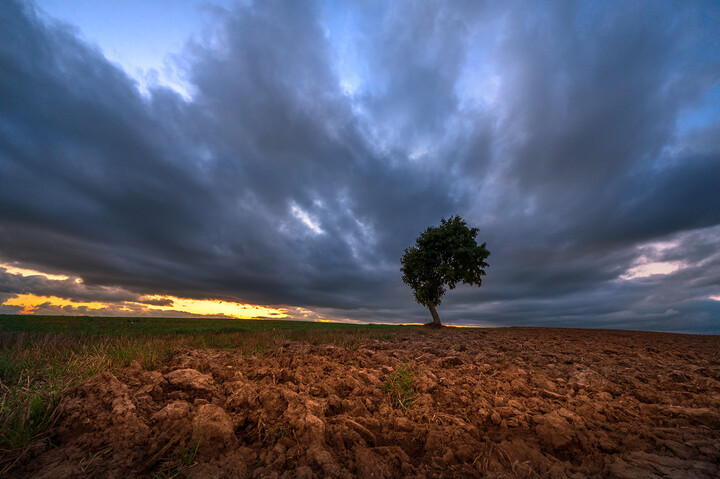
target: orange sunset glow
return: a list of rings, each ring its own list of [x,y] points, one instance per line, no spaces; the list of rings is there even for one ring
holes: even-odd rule
[[[90,310],[97,309],[102,309],[108,306],[106,303],[75,301],[54,296],[40,296],[32,294],[20,294],[13,298],[7,300],[1,304],[13,306],[19,306],[23,308],[20,312],[22,314],[33,314],[36,309],[42,305],[48,303],[51,305],[60,307],[71,306],[75,308],[79,308],[83,307]]]
[[[214,299],[190,299],[167,295],[147,295],[139,297],[137,301],[121,301],[117,302],[89,301],[51,295],[40,295],[29,293],[17,294],[1,303],[0,305],[13,306],[21,308],[18,312],[22,314],[41,314],[63,308],[76,313],[122,313],[145,314],[156,312],[176,312],[202,316],[228,316],[240,319],[263,318],[281,319],[289,317],[287,309],[261,305]],[[0,267],[8,273],[25,277],[39,276],[48,280],[61,282],[72,278],[66,275],[53,274],[6,263],[0,263]],[[75,277],[74,282],[79,289],[85,286],[81,278]]]
[[[17,274],[23,276],[41,276],[53,280],[65,280],[69,279],[69,276],[46,273],[31,269],[18,267],[10,264],[4,263],[0,263],[0,267],[4,268],[7,273],[13,274]]]
[[[211,299],[189,299],[170,296],[153,295],[144,297],[144,299],[155,301],[160,300],[172,301],[172,304],[163,306],[146,304],[139,302],[127,302],[114,310],[120,312],[138,312],[137,306],[141,307],[141,312],[164,311],[174,311],[205,316],[215,316],[222,315],[234,317],[240,319],[263,318],[281,319],[288,317],[286,309],[276,308],[266,306]],[[78,301],[54,296],[40,296],[32,294],[20,294],[1,303],[10,306],[18,306],[22,308],[19,312],[23,314],[33,314],[42,306],[81,308],[85,309],[88,313],[113,308],[111,303]]]
[[[217,315],[221,314],[235,317],[243,319],[263,317],[278,319],[287,317],[287,310],[280,308],[228,301],[208,299],[188,299],[169,296],[154,295],[145,297],[150,300],[171,300],[174,304],[166,306],[149,306],[149,309],[167,311],[179,311],[201,315]]]

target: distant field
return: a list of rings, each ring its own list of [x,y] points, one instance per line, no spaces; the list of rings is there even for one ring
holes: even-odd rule
[[[397,333],[417,329],[411,326],[373,325],[300,321],[174,318],[92,317],[12,315],[0,315],[0,477],[36,443],[46,441],[48,432],[55,420],[55,410],[62,391],[93,375],[106,371],[116,371],[137,360],[146,369],[160,368],[178,351],[207,348],[232,350],[243,356],[261,356],[285,340],[297,340],[313,344],[332,344],[351,346],[365,339],[391,340]]]
[[[221,333],[263,331],[294,331],[356,329],[392,329],[403,328],[403,326],[369,324],[358,324],[279,320],[254,320],[187,318],[111,317],[63,316],[5,315],[0,315],[0,331],[13,331],[82,334],[136,335]]]

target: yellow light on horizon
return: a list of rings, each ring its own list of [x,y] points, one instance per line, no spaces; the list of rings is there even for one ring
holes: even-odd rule
[[[150,300],[169,300],[174,302],[170,305],[155,305],[136,302],[129,304],[136,304],[144,308],[144,312],[149,313],[156,311],[176,311],[205,316],[220,315],[232,316],[239,319],[264,318],[280,319],[289,317],[286,309],[220,300],[206,300],[190,299],[159,295],[154,295],[143,298]],[[74,308],[86,307],[88,310],[111,309],[115,308],[117,311],[142,313],[122,304],[112,303],[79,301],[53,296],[41,296],[33,294],[20,294],[5,301],[3,305],[22,307],[21,314],[33,314],[42,305],[47,303],[51,306],[60,307],[70,306]]]
[[[85,307],[89,309],[102,309],[107,307],[107,304],[98,302],[84,302],[71,300],[54,296],[40,296],[32,294],[20,294],[15,297],[7,300],[2,305],[19,306],[23,308],[20,312],[22,314],[33,314],[38,307],[48,302],[51,306],[57,306],[62,307],[66,306],[79,307]]]
[[[212,299],[190,299],[164,295],[149,295],[142,298],[148,300],[169,300],[173,302],[171,305],[149,305],[142,303],[137,304],[142,304],[151,310],[171,311],[179,311],[203,315],[224,315],[236,317],[240,319],[246,319],[264,317],[279,319],[288,317],[287,310],[282,308],[275,308],[267,306]]]
[[[39,307],[46,303],[50,306],[60,308],[68,306],[75,308],[86,308],[90,310],[106,309],[110,312],[114,311],[123,313],[150,314],[155,311],[174,311],[203,316],[224,315],[240,319],[263,318],[281,319],[290,317],[289,310],[285,308],[278,308],[269,306],[214,299],[191,299],[165,295],[145,295],[137,301],[123,301],[117,302],[107,301],[81,301],[53,296],[46,296],[27,293],[18,295],[1,303],[3,305],[22,307],[21,314],[34,314]],[[4,268],[7,273],[25,276],[39,276],[56,281],[70,280],[70,276],[45,273],[30,269],[17,267],[6,263],[0,263],[0,268]],[[145,301],[168,300],[171,304],[165,305],[147,304]],[[300,309],[302,314],[315,314],[310,310]],[[74,281],[80,285],[84,282],[78,277]]]
[[[48,279],[61,281],[69,279],[70,277],[66,275],[60,275],[45,273],[35,270],[13,266],[9,264],[5,263],[0,263],[0,267],[4,268],[7,273],[19,275],[26,277],[29,276],[40,276],[44,277]]]

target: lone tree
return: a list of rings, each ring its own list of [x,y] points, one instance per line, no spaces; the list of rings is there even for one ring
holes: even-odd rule
[[[413,289],[416,301],[429,309],[433,319],[429,326],[440,327],[441,323],[436,309],[446,291],[445,286],[452,290],[459,283],[481,286],[482,276],[486,274],[484,268],[490,266],[484,261],[490,254],[485,243],[478,245],[475,239],[479,229],[468,227],[465,221],[457,215],[446,219],[442,218],[440,226],[430,227],[418,237],[414,246],[406,249],[401,260],[402,265],[403,281]]]

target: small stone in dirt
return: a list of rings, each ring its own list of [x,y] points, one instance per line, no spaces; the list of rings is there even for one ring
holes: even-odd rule
[[[497,411],[493,411],[493,412],[490,417],[491,420],[493,424],[498,425],[500,425],[502,421],[502,417],[501,416]]]

